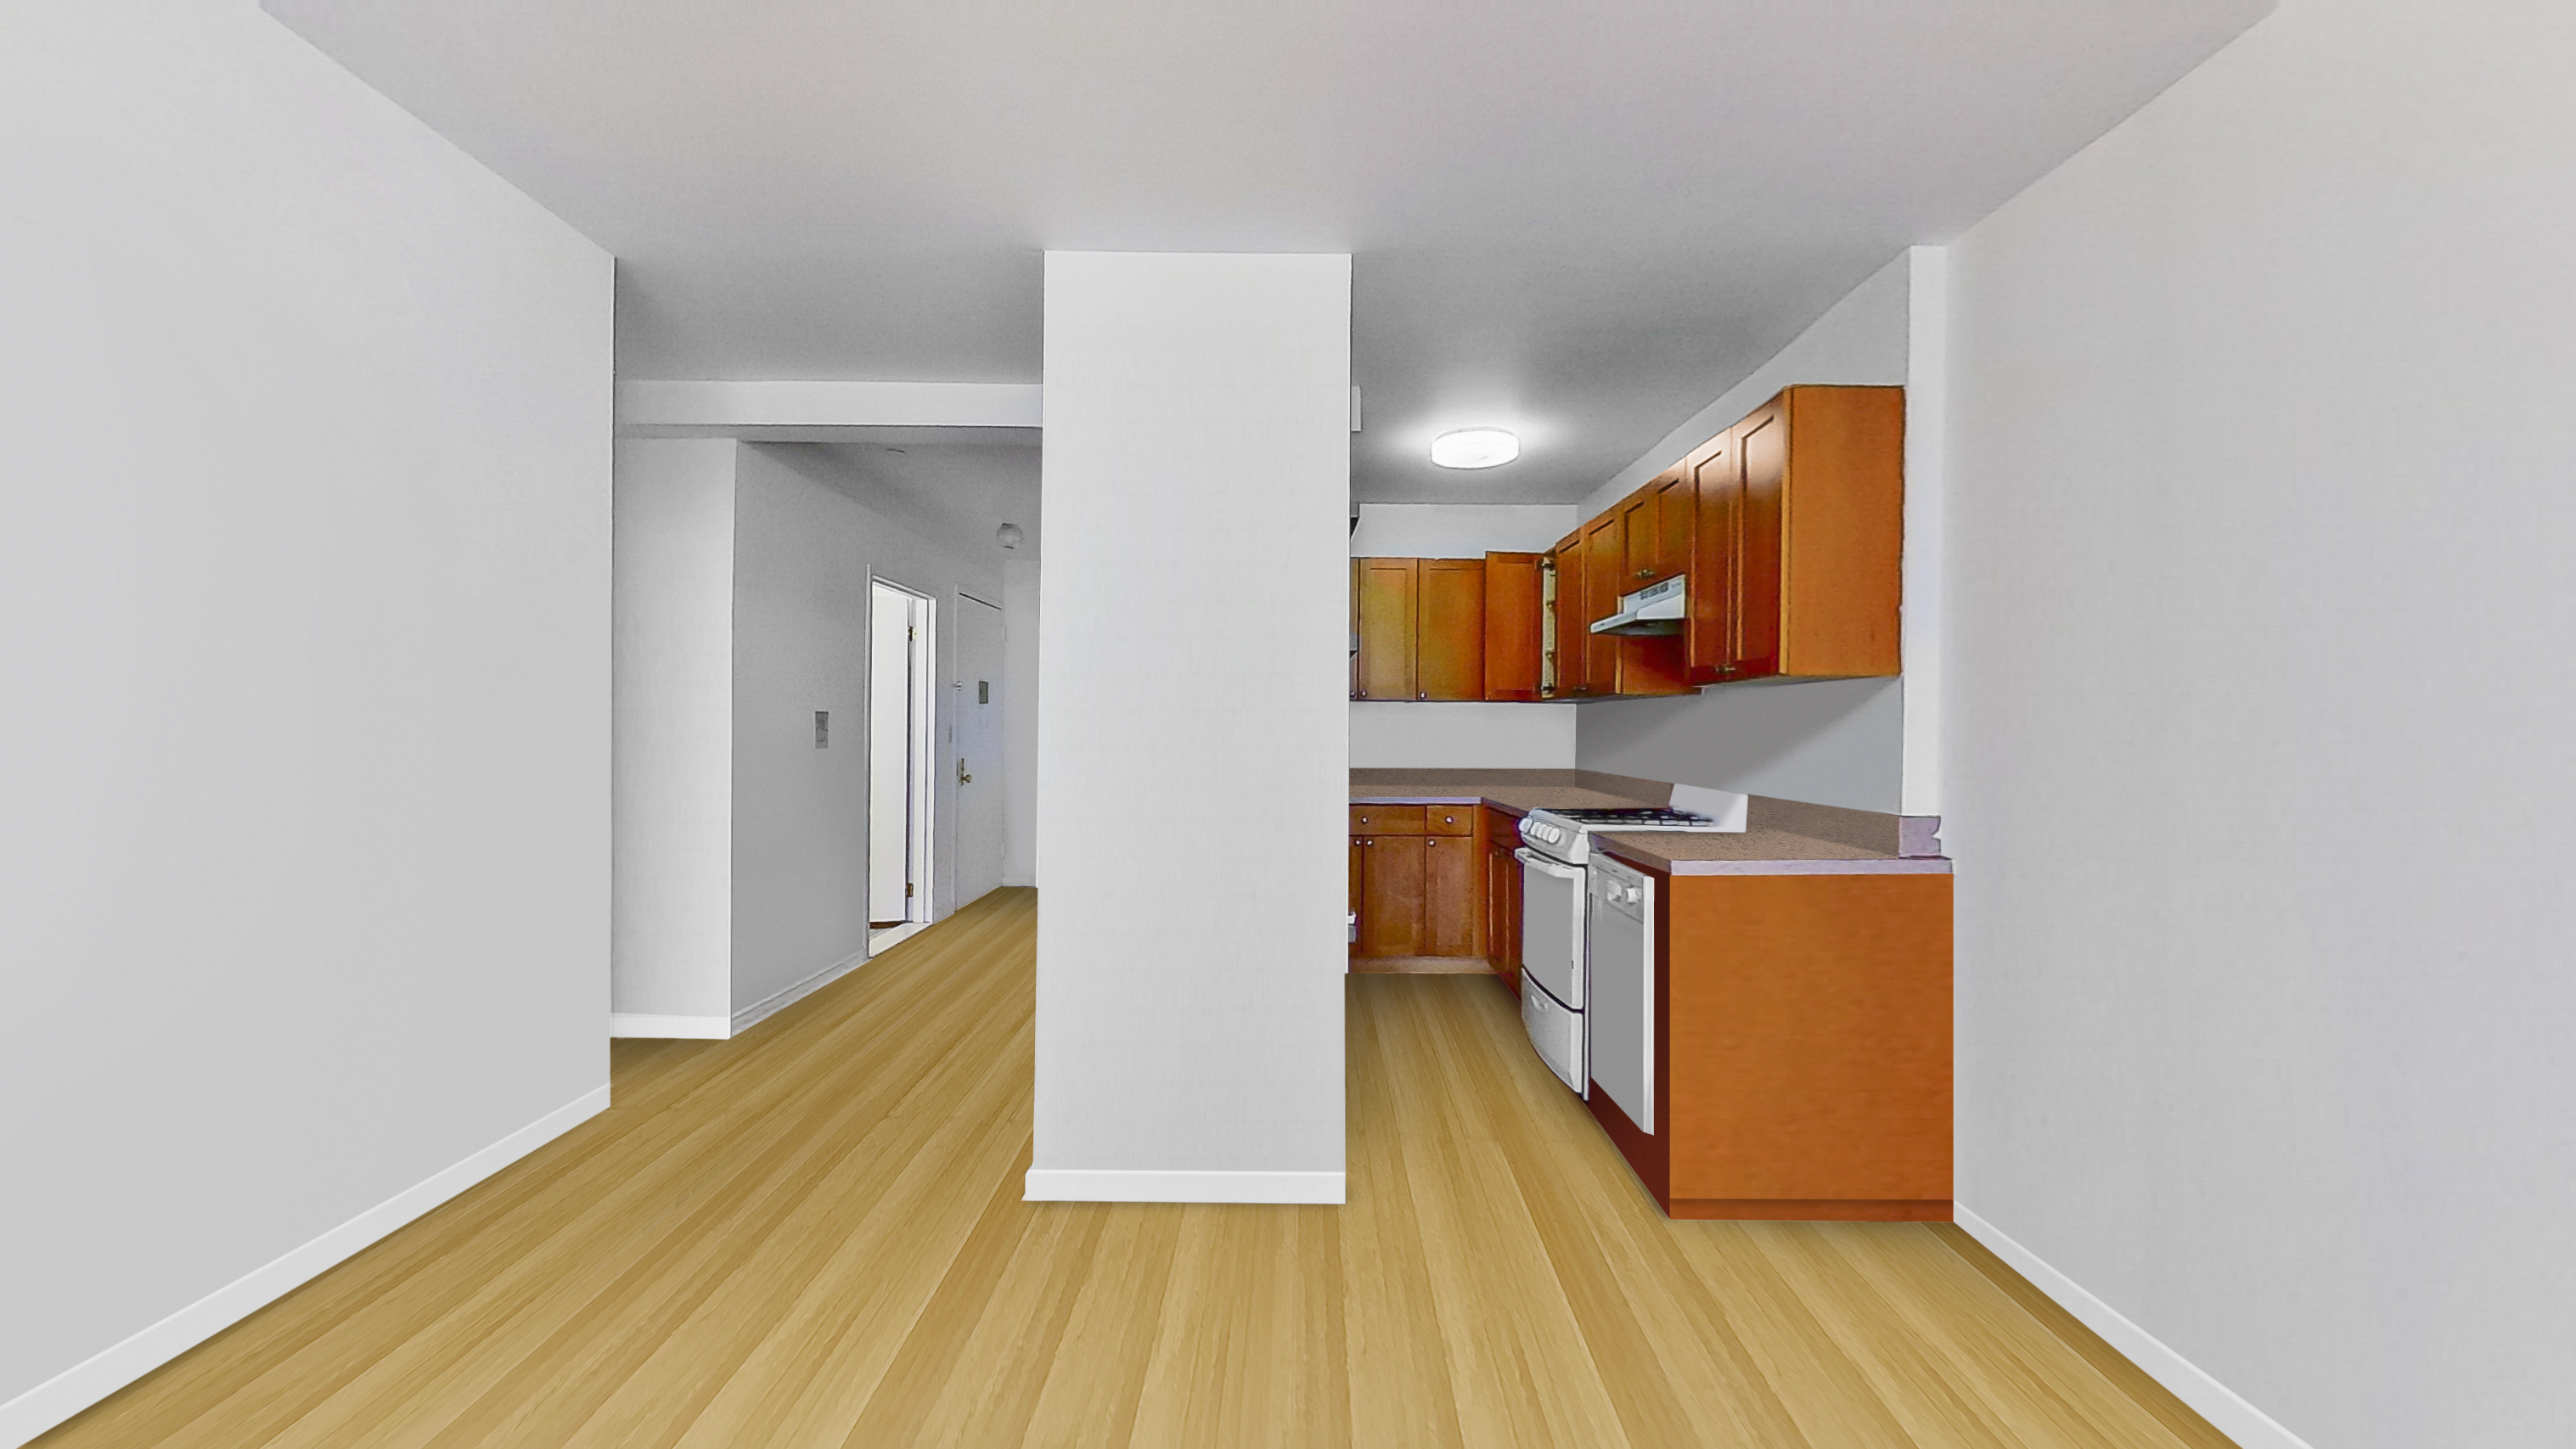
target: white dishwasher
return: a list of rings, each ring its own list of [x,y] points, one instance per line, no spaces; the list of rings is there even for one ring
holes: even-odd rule
[[[1590,1079],[1645,1133],[1655,1132],[1654,1101],[1654,878],[1596,853],[1588,863],[1588,902],[1584,915],[1589,973],[1588,1027]]]

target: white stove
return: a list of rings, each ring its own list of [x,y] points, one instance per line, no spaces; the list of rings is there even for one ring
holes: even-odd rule
[[[1525,846],[1562,863],[1581,866],[1590,862],[1590,833],[1650,831],[1739,833],[1746,829],[1747,795],[1676,786],[1674,807],[1649,807],[1534,809],[1522,818],[1519,829]]]
[[[1534,809],[1521,819],[1518,857],[1523,867],[1522,1004],[1525,1027],[1540,1058],[1571,1090],[1588,1097],[1596,1075],[1614,1102],[1647,1132],[1652,1133],[1651,1050],[1654,878],[1592,852],[1594,832],[1742,832],[1746,827],[1748,796],[1684,786],[1670,808]]]

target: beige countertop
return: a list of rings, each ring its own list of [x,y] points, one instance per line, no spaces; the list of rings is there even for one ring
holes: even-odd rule
[[[1666,874],[1949,873],[1952,864],[1943,857],[1901,857],[1897,852],[1896,816],[1754,796],[1748,811],[1748,829],[1740,833],[1641,832],[1601,833],[1595,842],[1615,858]],[[1669,784],[1586,771],[1354,769],[1351,773],[1351,803],[1490,805],[1515,815],[1542,808],[1662,807],[1670,802]]]

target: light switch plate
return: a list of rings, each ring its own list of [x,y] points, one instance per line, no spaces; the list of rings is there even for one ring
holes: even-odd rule
[[[814,745],[816,749],[825,749],[829,747],[829,712],[819,710],[814,713]]]

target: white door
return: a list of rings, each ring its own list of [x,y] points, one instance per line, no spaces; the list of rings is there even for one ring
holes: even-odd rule
[[[954,776],[957,794],[957,901],[961,906],[1002,884],[1005,856],[1005,798],[1002,748],[1004,699],[1002,677],[1005,648],[1003,610],[984,601],[960,595],[953,663]]]
[[[913,668],[917,627],[915,596],[879,582],[871,591],[868,728],[869,772],[869,914],[872,927],[893,926],[914,919],[913,878]]]

